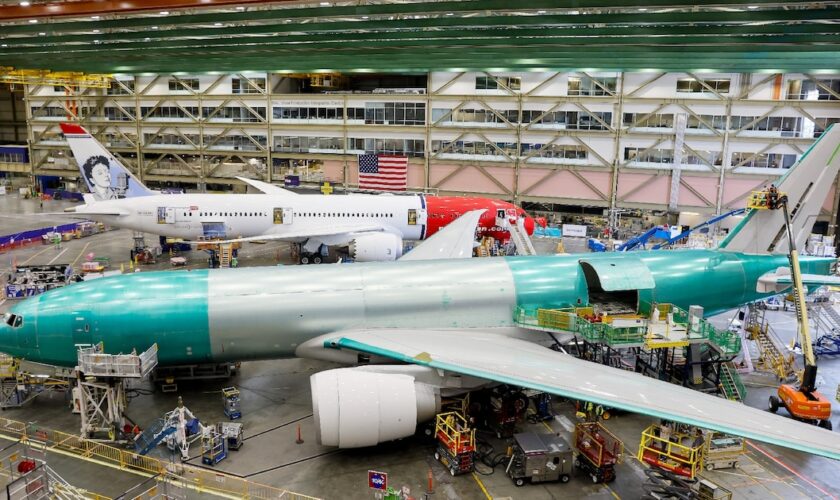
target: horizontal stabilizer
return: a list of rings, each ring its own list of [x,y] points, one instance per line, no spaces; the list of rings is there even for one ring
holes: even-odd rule
[[[476,232],[479,220],[486,210],[474,210],[464,214],[424,241],[402,257],[400,261],[408,261],[469,258],[473,257],[473,250]]]

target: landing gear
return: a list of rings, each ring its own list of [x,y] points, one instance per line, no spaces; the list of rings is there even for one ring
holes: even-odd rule
[[[319,264],[323,262],[323,258],[320,254],[316,254],[302,253],[299,260],[300,264],[304,265],[312,263],[315,264]]]
[[[826,429],[830,431],[834,429],[833,428],[831,421],[827,419],[823,420],[820,420],[818,424],[817,425],[822,428]]]

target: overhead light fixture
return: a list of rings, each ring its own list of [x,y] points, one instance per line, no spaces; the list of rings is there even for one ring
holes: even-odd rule
[[[454,14],[450,12],[451,13],[447,13],[446,16],[453,16]]]
[[[365,20],[369,19],[369,16],[362,16],[362,19]]]
[[[547,12],[544,10],[540,10],[536,13],[540,14],[544,14]]]
[[[322,2],[321,1],[320,6],[325,7],[330,6],[330,3],[328,2]]]
[[[100,18],[100,16],[96,15],[90,17],[92,18],[90,19],[95,20],[99,20]]]
[[[93,29],[93,33],[97,34],[101,32],[100,31],[99,29],[95,29],[94,31]]]
[[[162,16],[166,16],[169,15],[169,11],[161,11],[158,13]]]
[[[213,24],[215,25],[214,26],[218,27],[222,26],[222,23],[218,22],[217,22]]]
[[[753,10],[758,9],[758,6],[754,5],[752,5],[747,7],[748,9]]]
[[[245,9],[245,7],[241,6],[236,7],[236,10],[239,11],[244,11]]]
[[[8,47],[8,44],[3,44],[1,45],[0,46],[1,47]]]
[[[640,8],[638,9],[640,12],[644,12],[648,10],[647,8]]]
[[[28,22],[32,24],[34,24],[38,23],[38,20],[36,19],[30,19]]]
[[[39,36],[44,36],[47,34],[44,32],[39,32]]]
[[[157,30],[160,28],[157,26],[152,26],[151,29],[153,30]]]
[[[22,1],[18,4],[22,7],[26,7],[30,6],[30,2],[28,1]]]

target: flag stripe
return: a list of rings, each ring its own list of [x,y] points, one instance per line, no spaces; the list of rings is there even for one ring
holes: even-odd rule
[[[408,158],[404,156],[388,155],[365,154],[358,157],[359,178],[358,183],[360,188],[393,191],[401,191],[406,189],[407,183],[407,174]]]

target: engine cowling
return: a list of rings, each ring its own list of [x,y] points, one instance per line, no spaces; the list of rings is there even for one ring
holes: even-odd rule
[[[402,254],[403,242],[399,236],[391,233],[372,233],[358,236],[349,242],[349,254],[354,261],[360,262],[391,261],[397,260]]]
[[[316,373],[310,377],[316,434],[318,442],[323,445],[344,448],[363,447],[414,435],[417,423],[431,419],[440,409],[440,393],[436,387],[418,382],[411,375],[379,373],[349,368],[343,368]]]

